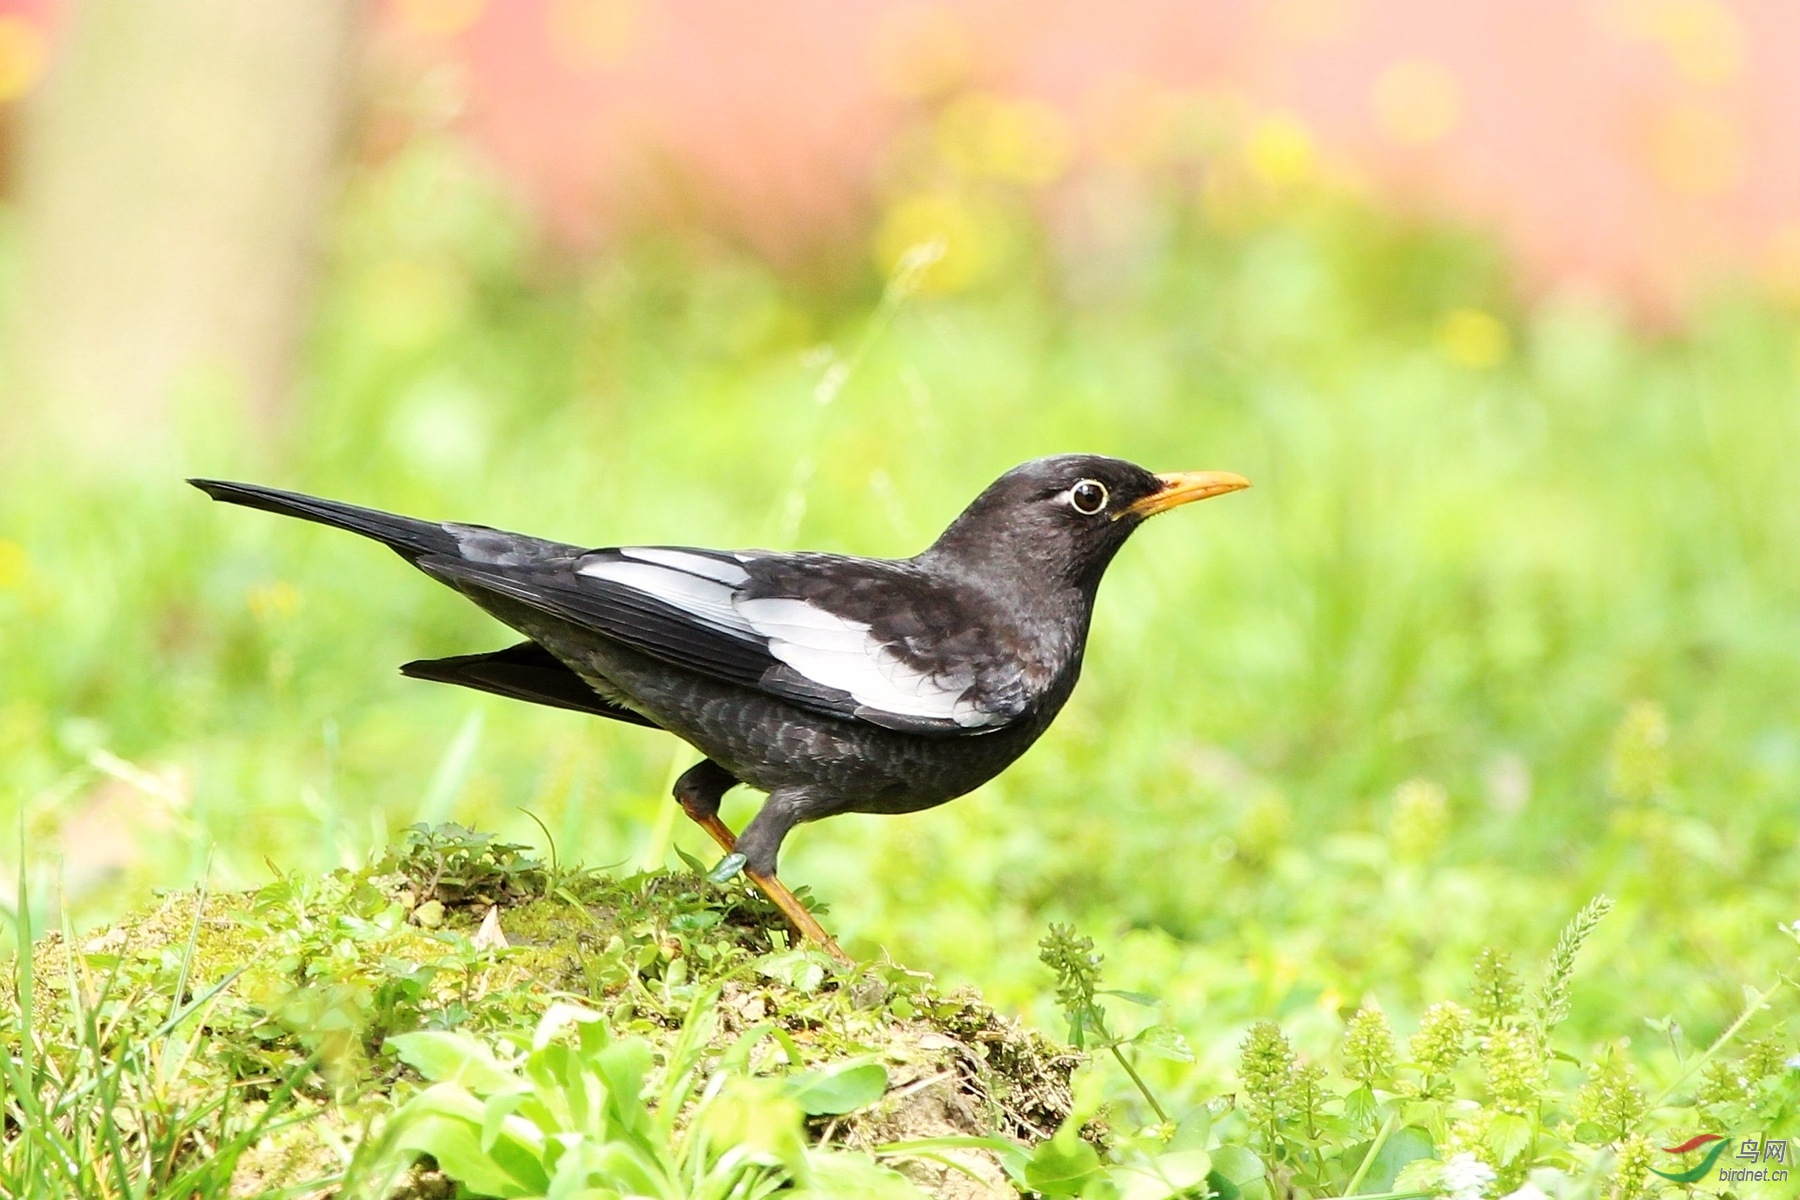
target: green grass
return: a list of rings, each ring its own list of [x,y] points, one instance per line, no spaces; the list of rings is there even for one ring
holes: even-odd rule
[[[670,1200],[748,1200],[793,1183],[830,1195],[913,1196],[900,1178],[878,1168],[866,1151],[907,1132],[1019,1138],[1067,1119],[1074,1058],[1043,1037],[1000,1019],[969,992],[950,993],[889,962],[845,969],[821,952],[794,948],[778,911],[741,881],[719,888],[689,869],[614,876],[531,859],[521,848],[453,826],[409,829],[403,846],[362,870],[278,879],[249,893],[178,893],[89,939],[57,930],[12,964],[0,1019],[0,1194],[25,1200],[264,1195],[429,1196],[436,1167],[484,1195],[542,1194],[553,1177],[566,1197],[580,1180]],[[961,1125],[943,1126],[944,1096],[963,1099]],[[837,1147],[808,1148],[828,1122]],[[410,1169],[421,1152],[436,1158],[432,1172]],[[505,1133],[497,1148],[483,1130],[488,1123]]]
[[[1679,334],[1645,334],[1597,300],[1519,304],[1492,247],[1473,235],[1403,223],[1331,194],[1279,198],[1228,228],[1171,199],[1143,250],[1103,269],[1038,248],[1025,217],[1007,281],[954,297],[796,283],[720,246],[650,240],[573,266],[535,251],[505,207],[445,149],[423,144],[358,183],[347,202],[291,422],[260,440],[199,390],[189,400],[183,453],[78,482],[51,458],[27,457],[0,496],[0,821],[25,820],[45,901],[59,834],[156,812],[109,870],[70,870],[63,883],[77,924],[118,912],[156,885],[245,886],[364,861],[412,821],[451,819],[543,846],[532,812],[571,859],[652,867],[708,845],[672,818],[667,786],[694,756],[663,736],[400,679],[399,661],[504,645],[509,634],[391,556],[346,536],[210,504],[178,481],[185,473],[249,478],[434,517],[473,520],[584,543],[664,542],[912,553],[1000,470],[1036,454],[1076,449],[1249,475],[1256,489],[1157,520],[1120,555],[1103,588],[1082,686],[1050,735],[1002,779],[946,808],[902,818],[846,817],[795,834],[781,869],[832,903],[831,924],[855,953],[885,949],[1049,1027],[1059,1018],[1036,944],[1050,922],[1072,922],[1106,952],[1111,987],[1153,993],[1195,1060],[1141,1062],[1147,1083],[1178,1110],[1232,1089],[1245,1031],[1277,1018],[1304,1055],[1326,1055],[1357,1008],[1378,1005],[1405,1038],[1431,1002],[1470,999],[1470,966],[1485,945],[1536,961],[1582,904],[1604,891],[1617,908],[1592,937],[1555,1046],[1585,1061],[1622,1042],[1658,1088],[1739,1015],[1745,992],[1792,970],[1800,875],[1800,490],[1800,322],[1773,300],[1724,294]],[[1441,330],[1463,307],[1499,316],[1511,347],[1491,368],[1459,364]],[[1790,992],[1745,1032],[1792,1048]],[[1124,1072],[1099,1072],[1108,1095],[1135,1104]],[[740,824],[755,802],[732,796],[725,816]]]

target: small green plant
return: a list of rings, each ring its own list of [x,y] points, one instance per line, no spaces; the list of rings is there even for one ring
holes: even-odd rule
[[[1056,974],[1056,997],[1068,1023],[1068,1040],[1076,1050],[1108,1052],[1120,1066],[1160,1122],[1168,1123],[1168,1113],[1123,1050],[1127,1045],[1143,1053],[1189,1062],[1194,1056],[1177,1030],[1161,1022],[1150,1024],[1128,1038],[1113,1034],[1099,996],[1111,996],[1139,1006],[1156,1006],[1158,999],[1147,994],[1098,987],[1104,958],[1096,951],[1091,938],[1077,935],[1071,926],[1052,924],[1040,943],[1040,960]]]
[[[452,1031],[422,1031],[389,1038],[389,1049],[431,1083],[398,1111],[385,1140],[400,1155],[428,1154],[469,1196],[653,1197],[659,1200],[753,1200],[773,1194],[903,1200],[923,1197],[907,1180],[863,1154],[812,1146],[804,1133],[806,1115],[847,1112],[873,1102],[886,1090],[886,1072],[876,1063],[853,1063],[782,1078],[751,1075],[746,1069],[749,1047],[767,1031],[750,1032],[717,1062],[709,1064],[705,1046],[717,1027],[709,1015],[718,997],[711,993],[693,1007],[662,1063],[647,1040],[612,1036],[601,1013],[561,1002],[547,1010],[522,1053],[504,1060],[476,1037]]]
[[[1263,1152],[1272,1193],[1317,1196],[1381,1195],[1386,1200],[1431,1195],[1477,1200],[1531,1184],[1552,1196],[1599,1188],[1612,1200],[1639,1200],[1650,1193],[1652,1148],[1674,1134],[1649,1135],[1645,1127],[1654,1114],[1658,1128],[1778,1128],[1800,1099],[1780,1041],[1771,1035],[1749,1043],[1739,1059],[1726,1064],[1720,1052],[1764,1005],[1774,989],[1753,994],[1745,1014],[1655,1099],[1646,1099],[1630,1065],[1609,1045],[1585,1070],[1585,1081],[1574,1090],[1564,1085],[1579,1059],[1552,1046],[1553,1032],[1568,1012],[1577,956],[1612,904],[1603,896],[1586,905],[1564,929],[1546,965],[1544,981],[1529,1007],[1506,954],[1490,948],[1476,957],[1470,1009],[1450,1000],[1428,1006],[1407,1044],[1407,1060],[1398,1061],[1386,1016],[1366,1006],[1348,1020],[1336,1065],[1349,1089],[1333,1091],[1330,1072],[1301,1060],[1286,1036],[1272,1021],[1254,1025],[1242,1045],[1237,1134]],[[1678,1098],[1684,1080],[1697,1078],[1700,1086],[1690,1099]]]
[[[554,873],[531,855],[527,845],[497,841],[493,834],[471,830],[454,823],[429,824],[417,823],[407,828],[404,845],[390,857],[387,867],[407,880],[419,903],[455,904],[474,897],[484,897],[487,903],[547,894]]]
[[[1237,1093],[1228,1100],[1176,1113],[1146,1094],[1160,1122],[1135,1135],[1114,1132],[1110,1154],[1078,1141],[1073,1121],[1035,1150],[1014,1149],[1007,1170],[1021,1187],[1041,1194],[1095,1197],[1211,1195],[1216,1200],[1266,1200],[1270,1196],[1488,1200],[1530,1185],[1544,1195],[1643,1200],[1655,1193],[1655,1170],[1680,1164],[1658,1158],[1655,1147],[1683,1140],[1677,1129],[1782,1129],[1800,1109],[1800,1086],[1779,1030],[1751,1041],[1729,1062],[1721,1052],[1765,1006],[1774,989],[1753,993],[1744,1015],[1703,1053],[1690,1057],[1660,1095],[1647,1099],[1631,1065],[1609,1044],[1588,1065],[1553,1045],[1554,1032],[1568,1011],[1578,956],[1612,904],[1603,896],[1584,906],[1563,930],[1544,968],[1543,983],[1529,1000],[1507,953],[1489,947],[1475,958],[1468,1005],[1445,999],[1427,1006],[1401,1054],[1386,1014],[1367,1003],[1348,1018],[1335,1057],[1310,1061],[1274,1020],[1253,1023],[1240,1044]],[[1073,1042],[1115,1051],[1131,1042],[1112,1035],[1099,1001],[1101,959],[1090,940],[1054,925],[1040,948],[1054,970]],[[1191,1167],[1206,1162],[1203,1179],[1175,1188],[1170,1164]]]

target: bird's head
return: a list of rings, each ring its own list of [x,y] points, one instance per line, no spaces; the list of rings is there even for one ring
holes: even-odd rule
[[[1091,592],[1120,546],[1150,516],[1190,502],[1246,488],[1250,481],[1230,472],[1206,471],[1156,474],[1127,461],[1095,455],[1062,455],[1032,460],[1007,472],[982,492],[946,530],[926,554],[969,570],[995,569],[1030,573],[1030,579]]]

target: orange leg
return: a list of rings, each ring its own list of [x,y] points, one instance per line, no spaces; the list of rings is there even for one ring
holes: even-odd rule
[[[791,891],[774,876],[745,869],[744,873],[787,918],[796,931],[805,939],[817,945],[840,962],[849,964],[853,961]],[[684,811],[729,855],[735,853],[736,837],[715,812],[697,815],[684,804]]]

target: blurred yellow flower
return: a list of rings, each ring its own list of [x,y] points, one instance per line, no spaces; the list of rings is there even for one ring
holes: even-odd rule
[[[907,286],[922,292],[956,292],[983,278],[998,260],[1007,236],[1003,218],[989,206],[972,197],[949,192],[928,192],[901,199],[888,209],[875,236],[875,253],[880,266],[891,278],[907,280]]]
[[[0,15],[0,102],[15,100],[26,94],[41,78],[47,58],[46,41],[43,32],[36,24],[17,14]]]
[[[1677,73],[1689,82],[1714,86],[1728,82],[1740,75],[1744,59],[1746,40],[1741,20],[1730,7],[1716,0],[1618,0],[1606,15],[1620,32],[1657,41]]]
[[[446,37],[457,34],[472,26],[485,7],[485,0],[399,0],[397,8],[400,21],[412,31],[429,36]]]
[[[1704,197],[1721,195],[1735,187],[1741,176],[1745,150],[1745,134],[1737,121],[1715,107],[1698,103],[1681,103],[1667,108],[1654,122],[1649,132],[1648,157],[1654,175],[1666,188],[1679,194]]]
[[[257,618],[265,621],[289,616],[298,609],[301,595],[293,585],[285,581],[275,581],[253,587],[248,590],[246,597],[248,607]]]
[[[971,37],[961,16],[940,4],[890,9],[877,27],[870,48],[875,77],[890,93],[909,98],[925,98],[942,94],[962,84],[967,77],[973,57]]]
[[[356,287],[355,300],[360,323],[373,340],[395,350],[419,349],[444,335],[462,318],[469,302],[467,283],[460,274],[445,264],[427,260],[395,257],[372,266]]]
[[[1390,65],[1376,80],[1371,93],[1371,103],[1377,126],[1390,140],[1404,145],[1423,146],[1442,140],[1454,129],[1460,118],[1462,109],[1461,88],[1452,72],[1440,63],[1425,58],[1408,58]]]
[[[637,0],[551,0],[547,15],[547,32],[551,48],[564,60],[578,67],[606,67],[615,65],[624,59],[637,42],[641,24],[641,9]]]
[[[1744,54],[1745,37],[1739,18],[1726,6],[1713,0],[1672,0],[1660,7],[1655,31],[1679,74],[1697,84],[1719,84],[1727,82],[1739,75]]]
[[[1505,360],[1511,349],[1511,335],[1505,324],[1490,313],[1474,308],[1458,308],[1447,314],[1440,325],[1438,339],[1443,353],[1452,361],[1462,366],[1478,369],[1492,368]]]
[[[1252,174],[1265,183],[1276,186],[1285,186],[1302,182],[1314,174],[1317,158],[1315,142],[1310,130],[1296,117],[1288,113],[1275,113],[1262,118],[1252,127],[1244,147],[1245,161]]]
[[[1327,41],[1339,38],[1349,30],[1354,16],[1350,0],[1272,0],[1267,9],[1268,25],[1277,35],[1299,41]]]
[[[29,562],[25,549],[20,543],[9,539],[0,538],[0,590],[14,589],[22,585],[28,572]]]
[[[1201,117],[1199,99],[1143,78],[1123,77],[1098,86],[1083,99],[1083,124],[1088,133],[1087,142],[1100,158],[1125,165],[1142,167],[1198,155],[1204,150],[1204,123]]]
[[[1039,102],[1009,99],[986,93],[971,93],[949,104],[939,119],[935,133],[939,152],[951,167],[966,176],[992,178],[1028,185],[1040,185],[1054,181],[1068,169],[1074,157],[1074,140],[1066,119],[1055,108]]]

